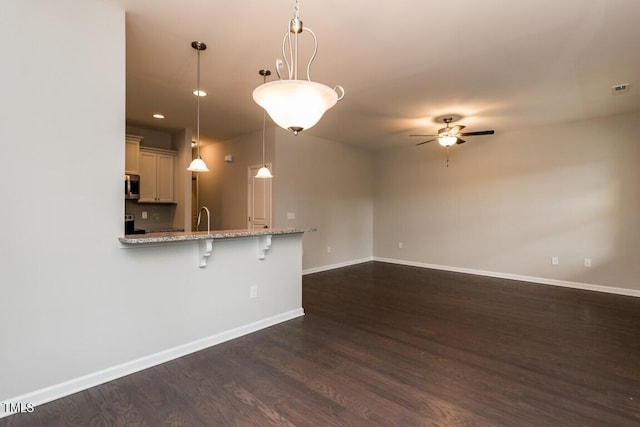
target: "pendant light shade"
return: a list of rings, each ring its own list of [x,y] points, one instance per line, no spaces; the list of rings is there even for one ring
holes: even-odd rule
[[[273,178],[273,176],[270,171],[266,165],[264,165],[264,166],[260,168],[255,176],[255,178]]]
[[[299,0],[296,0],[293,18],[289,21],[289,29],[283,38],[282,51],[284,61],[280,59],[276,60],[276,72],[280,80],[262,84],[253,91],[253,98],[256,103],[266,110],[275,123],[279,126],[292,132],[296,135],[300,132],[310,128],[316,124],[327,110],[331,108],[344,97],[344,89],[340,86],[331,88],[323,84],[311,81],[309,73],[311,65],[316,55],[318,43],[315,34],[311,29],[303,27],[302,22],[299,18]],[[314,49],[306,68],[307,72],[306,80],[298,79],[298,35],[305,31],[310,33],[314,41]],[[281,69],[286,62],[288,79],[282,79]],[[286,58],[288,50],[290,57]]]
[[[204,161],[202,160],[200,156],[199,156],[192,160],[192,161],[187,169],[188,171],[195,172],[208,172],[209,170],[206,165]]]
[[[338,100],[338,95],[336,91],[322,84],[305,80],[279,80],[264,84],[255,89],[253,95],[254,101],[267,111],[274,122],[279,126],[296,134],[301,131],[310,128],[316,124],[328,109],[334,106]]]
[[[202,42],[194,41],[191,44],[192,48],[196,49],[197,53],[197,88],[195,93],[197,98],[197,122],[196,126],[197,130],[197,136],[196,140],[197,154],[196,158],[192,160],[187,170],[193,172],[210,172],[200,155],[200,99],[201,95],[200,86],[200,52],[206,49],[206,45]]]

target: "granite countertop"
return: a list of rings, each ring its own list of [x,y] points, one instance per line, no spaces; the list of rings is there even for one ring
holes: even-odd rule
[[[134,235],[128,235],[118,238],[120,242],[127,245],[136,245],[166,243],[192,241],[212,239],[227,239],[248,237],[274,235],[300,234],[305,232],[316,231],[316,228],[268,228],[265,229],[211,230],[208,234],[207,231],[187,232],[171,232],[153,233]]]

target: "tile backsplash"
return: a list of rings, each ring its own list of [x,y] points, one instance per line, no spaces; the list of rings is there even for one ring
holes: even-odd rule
[[[173,223],[175,214],[176,204],[140,204],[136,201],[132,200],[125,200],[125,213],[134,215],[135,227],[137,229],[143,229],[148,232],[160,229],[166,229],[173,228]],[[143,219],[143,212],[146,212],[147,219]]]

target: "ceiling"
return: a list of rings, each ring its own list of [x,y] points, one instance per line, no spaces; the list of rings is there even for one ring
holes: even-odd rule
[[[362,0],[300,0],[300,19],[318,36],[319,52],[311,68],[311,79],[331,86],[342,85],[347,93],[307,134],[373,149],[417,143],[410,133],[432,133],[442,126],[433,119],[448,114],[460,115],[467,131],[491,129],[502,131],[636,111],[640,111],[640,29],[640,0],[450,0],[446,2],[427,0],[380,1]],[[201,99],[201,140],[222,141],[262,129],[262,110],[252,100],[252,90],[263,81],[257,70],[268,67],[273,72],[276,58],[282,58],[281,43],[294,9],[295,0],[180,0],[105,0],[126,9],[127,78],[126,113],[128,124],[170,130],[196,126],[196,99],[191,93],[196,87],[196,52],[190,45],[193,40],[205,42],[209,48],[201,53],[201,88],[210,95]],[[303,71],[311,49],[301,43],[299,68]],[[627,93],[613,94],[612,85],[630,83]],[[167,116],[161,121],[150,117],[158,111]]]

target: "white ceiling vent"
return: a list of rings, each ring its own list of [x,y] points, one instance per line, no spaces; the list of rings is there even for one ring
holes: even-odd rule
[[[612,87],[612,95],[625,94],[629,92],[630,90],[630,83],[624,83],[622,84],[617,84],[613,86]]]

